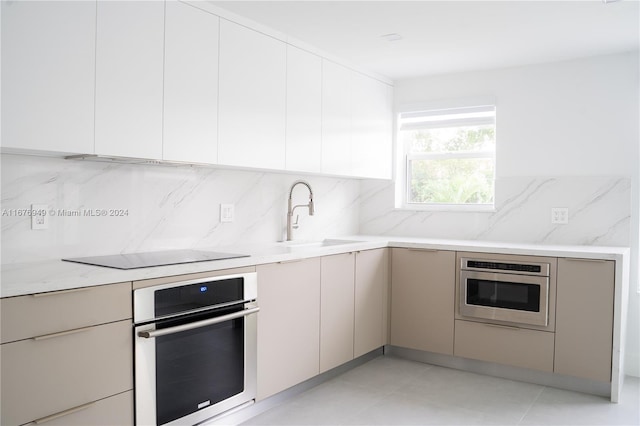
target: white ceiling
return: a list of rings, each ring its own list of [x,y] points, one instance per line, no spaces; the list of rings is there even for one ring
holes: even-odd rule
[[[563,1],[333,1],[266,1],[211,1],[211,3],[305,42],[363,68],[395,80],[416,76],[505,67],[570,59],[639,49],[640,0],[624,0],[606,4],[601,0]],[[398,32],[404,39],[394,42],[387,42],[380,36]]]

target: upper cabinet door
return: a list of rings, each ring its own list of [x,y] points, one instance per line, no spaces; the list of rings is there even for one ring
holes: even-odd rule
[[[156,159],[162,159],[162,119],[164,24],[164,1],[100,1],[98,4],[96,54],[96,118],[95,153],[99,154]]]
[[[367,76],[354,72],[352,80],[353,99],[352,104],[352,172],[354,176],[362,177],[390,179],[392,171],[392,99],[390,86]]]
[[[218,163],[228,165],[284,170],[285,166],[286,71],[286,44],[278,40],[234,23],[222,19],[220,23],[219,117]]]
[[[352,102],[351,87],[351,81],[352,71],[342,66],[323,59],[322,73],[322,173],[345,175],[352,175],[351,157],[352,153],[351,140],[351,106]]]
[[[218,61],[219,17],[189,5],[175,1],[168,1],[166,5],[165,40],[163,154],[163,159],[199,163],[217,163]]]
[[[322,61],[320,57],[292,46],[287,45],[287,85],[286,92],[287,96],[286,127],[286,169],[294,171],[315,172],[321,172],[321,166],[322,82]]]
[[[2,147],[7,148],[75,153],[93,153],[94,125],[95,33],[96,2],[86,1],[62,2],[2,1],[2,71]]]

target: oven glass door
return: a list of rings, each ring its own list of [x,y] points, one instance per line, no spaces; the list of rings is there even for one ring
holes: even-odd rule
[[[460,274],[460,297],[459,314],[466,317],[529,325],[548,326],[548,317],[549,277],[544,277],[462,270]]]
[[[467,279],[467,285],[466,304],[472,305],[511,309],[534,312],[540,312],[540,305],[541,287],[537,284],[529,284],[517,282],[508,282],[482,279],[472,278]]]
[[[240,274],[183,281],[136,289],[134,293],[135,395],[136,425],[175,425],[196,424],[230,410],[253,403],[256,395],[257,333],[257,282],[255,273]]]
[[[156,420],[159,425],[165,424],[215,404],[243,392],[245,383],[244,358],[244,324],[245,318],[241,317],[216,324],[155,338],[156,374]],[[244,310],[244,305],[216,310],[215,314],[208,314],[179,319],[168,320],[157,324],[156,329],[173,327],[192,322],[229,314]]]

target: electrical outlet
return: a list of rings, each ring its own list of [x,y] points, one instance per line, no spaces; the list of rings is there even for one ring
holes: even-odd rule
[[[554,224],[568,224],[569,220],[569,209],[567,208],[552,208],[551,211],[551,223]]]
[[[234,205],[232,204],[221,204],[220,207],[220,222],[226,223],[229,222],[233,222],[234,220]]]
[[[31,204],[31,230],[37,230],[48,229],[49,225],[48,205],[40,204]]]

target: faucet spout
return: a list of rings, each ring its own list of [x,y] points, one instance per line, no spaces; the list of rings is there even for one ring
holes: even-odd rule
[[[302,180],[298,180],[292,184],[289,193],[288,201],[287,222],[287,232],[286,241],[292,241],[292,231],[293,227],[292,223],[292,219],[294,211],[297,207],[307,207],[310,215],[314,215],[315,211],[313,196],[313,192],[310,184]],[[305,205],[299,205],[293,206],[292,195],[295,187],[300,184],[306,186],[309,192],[309,203]]]

